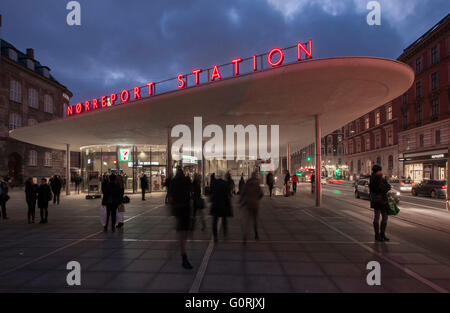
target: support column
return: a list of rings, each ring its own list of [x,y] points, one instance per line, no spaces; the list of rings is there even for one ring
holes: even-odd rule
[[[288,171],[290,175],[291,173],[291,164],[290,149],[290,145],[288,142],[287,147],[287,171]]]
[[[320,123],[320,119],[318,115],[315,115],[315,203],[316,207],[320,207],[321,205],[321,159],[320,155],[321,151],[321,138]]]
[[[66,144],[66,195],[70,195],[70,184],[71,180],[70,173],[70,145],[68,144]]]
[[[169,126],[168,130],[167,145],[167,177],[172,176],[172,161],[171,144],[172,144],[171,139],[171,129]]]

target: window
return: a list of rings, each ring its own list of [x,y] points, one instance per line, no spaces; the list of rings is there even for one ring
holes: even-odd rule
[[[332,137],[330,134],[327,138],[327,144],[330,145],[332,144]]]
[[[51,96],[49,95],[45,95],[44,98],[44,111],[48,113],[53,113],[53,100]]]
[[[422,86],[421,81],[417,81],[416,84],[416,98],[421,98],[422,96]]]
[[[361,160],[358,160],[358,172],[361,172],[361,168],[362,168],[361,164]]]
[[[388,146],[392,146],[393,144],[393,131],[391,128],[387,130],[387,144]]]
[[[422,121],[422,103],[421,105],[420,103],[416,105],[416,124],[420,124]]]
[[[416,61],[416,73],[420,73],[422,70],[422,58],[418,58]]]
[[[28,104],[30,107],[38,109],[39,108],[38,99],[38,93],[36,89],[30,88],[29,87],[28,94]]]
[[[432,74],[431,75],[431,90],[436,90],[438,87],[438,73],[436,72]]]
[[[389,155],[388,160],[388,170],[393,170],[394,164],[393,156],[391,155]]]
[[[439,58],[438,53],[438,49],[437,45],[435,46],[431,49],[431,63],[433,64],[437,63]]]
[[[381,157],[377,157],[376,162],[376,164],[381,166],[382,165],[381,162]]]
[[[17,51],[14,51],[16,50],[10,48],[9,51],[9,58],[12,60],[17,62],[18,60],[18,56]]]
[[[375,125],[379,125],[380,123],[380,113],[378,110],[375,114]]]
[[[342,135],[339,135],[338,138],[338,143],[341,143],[342,141]]]
[[[20,103],[21,103],[22,100],[21,95],[22,97],[21,90],[21,83],[15,80],[11,80],[10,83],[10,100]]]
[[[356,122],[356,133],[360,133],[360,122],[358,119]]]
[[[33,150],[30,150],[29,153],[29,158],[28,165],[31,166],[37,166],[37,151]]]
[[[431,103],[432,113],[432,117],[431,115],[432,120],[434,120],[438,119],[439,113],[439,99],[437,98],[435,99],[433,99]]]
[[[365,119],[365,129],[369,129],[370,127],[370,123],[369,116],[366,116]]]
[[[52,165],[52,156],[51,152],[45,152],[44,165],[44,166],[49,167],[53,166]]]
[[[365,140],[365,150],[368,151],[370,150],[370,138],[368,135]]]
[[[408,110],[404,110],[402,113],[402,121],[403,129],[407,129],[408,127]]]
[[[440,130],[436,130],[435,133],[435,141],[436,145],[442,144],[441,143],[441,136],[440,132],[441,134]]]
[[[381,138],[380,133],[377,133],[375,136],[375,149],[377,149],[381,148]]]
[[[21,127],[21,121],[22,123],[21,116],[19,114],[15,113],[11,113],[10,115],[9,124],[9,130],[11,130],[15,129],[19,127]]]
[[[408,94],[406,91],[403,95],[403,103],[404,105],[408,104]]]
[[[353,142],[354,141],[350,141],[349,144],[349,153],[352,154],[354,153]]]
[[[358,140],[356,144],[356,153],[360,153],[361,151],[361,142]]]
[[[393,116],[392,105],[388,105],[390,106],[387,106],[386,114],[387,120],[391,120]]]
[[[420,134],[419,137],[419,145],[420,147],[424,147],[424,134]]]
[[[31,118],[29,119],[28,120],[28,126],[33,126],[37,124],[37,121],[35,119]]]

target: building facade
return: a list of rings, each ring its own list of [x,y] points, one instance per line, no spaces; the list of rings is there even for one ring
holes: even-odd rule
[[[399,60],[411,66],[415,71],[415,80],[413,86],[401,97],[395,100],[396,104],[401,110],[401,130],[399,134],[399,159],[402,176],[409,177],[417,182],[426,179],[447,180],[448,152],[450,142],[450,15],[448,15],[415,42],[405,49]]]
[[[73,94],[68,89],[53,78],[48,67],[39,63],[34,57],[34,49],[27,49],[25,54],[7,42],[1,39],[0,82],[0,175],[8,178],[12,186],[23,184],[27,177],[37,178],[46,177],[56,174],[65,177],[65,151],[53,150],[20,142],[9,137],[9,131],[22,126],[30,126],[64,116],[65,108]],[[79,169],[79,153],[72,153],[70,167],[75,171]]]

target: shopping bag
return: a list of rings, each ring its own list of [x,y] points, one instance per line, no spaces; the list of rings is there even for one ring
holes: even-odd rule
[[[100,222],[104,227],[106,224],[106,218],[107,214],[106,210],[106,206],[101,206],[100,211]]]
[[[120,212],[120,211],[116,213],[116,222],[119,223],[124,223],[124,212]]]
[[[400,211],[400,210],[397,205],[395,201],[392,196],[389,195],[388,198],[388,202],[389,206],[388,211],[388,215],[397,215]]]

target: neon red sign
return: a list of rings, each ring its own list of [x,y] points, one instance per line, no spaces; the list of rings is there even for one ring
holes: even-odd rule
[[[94,111],[112,106],[129,102],[132,97],[132,101],[156,95],[156,88],[158,84],[172,80],[176,80],[178,89],[183,89],[187,88],[188,80],[189,76],[193,77],[195,82],[195,86],[200,85],[200,78],[204,70],[200,69],[194,69],[191,73],[185,74],[179,73],[176,78],[159,82],[149,82],[143,87],[136,86],[129,90],[124,88],[119,94],[115,93],[111,93],[109,97],[105,95],[91,100],[87,100],[67,107],[66,113],[67,117],[86,112]],[[243,59],[238,57],[231,60],[231,62],[220,66],[216,65],[206,71],[208,75],[206,77],[208,82],[214,82],[222,79],[221,68],[225,66],[232,66],[232,76],[239,76],[241,64],[243,64],[247,61],[252,63],[249,66],[253,72],[264,70],[264,63],[269,64],[271,69],[282,65],[286,58],[285,51],[289,49],[296,49],[296,61],[302,61],[302,55],[305,55],[305,59],[312,58],[312,39],[305,43],[298,43],[294,46],[282,49],[278,48],[274,48],[267,53],[258,55],[254,54],[251,58]],[[148,88],[148,93],[146,97],[141,94],[141,88]],[[120,101],[120,103],[115,102]]]

